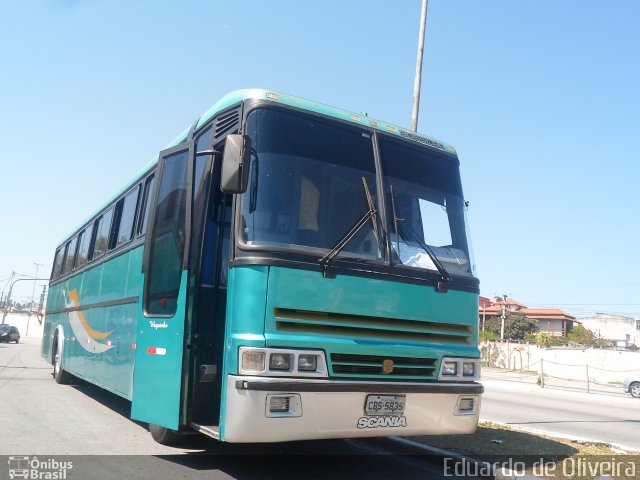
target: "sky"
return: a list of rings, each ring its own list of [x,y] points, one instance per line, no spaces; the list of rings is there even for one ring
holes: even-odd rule
[[[283,92],[369,115],[401,126],[410,126],[421,0],[307,0],[196,0],[177,2],[158,0],[4,0],[0,2],[0,209],[0,290],[12,271],[34,276],[38,262],[40,276],[49,277],[56,245],[118,190],[193,120],[229,91],[257,87]],[[454,145],[459,154],[482,296],[508,295],[531,307],[561,308],[578,317],[605,311],[640,318],[639,201],[638,197],[640,121],[640,3],[635,0],[429,0],[418,131]],[[12,298],[29,301],[34,283],[18,282]]]

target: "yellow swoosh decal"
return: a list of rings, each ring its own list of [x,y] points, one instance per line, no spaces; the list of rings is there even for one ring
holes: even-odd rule
[[[101,332],[94,329],[90,327],[82,311],[76,312],[81,323],[86,332],[95,340],[100,340],[104,339],[112,334],[115,330],[115,329],[108,332]],[[75,289],[71,291],[70,290],[68,295],[70,299],[74,306],[79,307],[80,305],[78,293],[76,289]]]

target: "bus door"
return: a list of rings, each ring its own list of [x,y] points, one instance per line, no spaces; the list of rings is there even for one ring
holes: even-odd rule
[[[187,312],[189,336],[187,350],[189,355],[188,420],[200,426],[217,426],[219,422],[221,379],[224,342],[224,325],[226,313],[227,283],[232,196],[223,194],[220,190],[220,156],[214,163],[211,156],[200,156],[212,147],[205,131],[196,141],[196,157],[195,164],[190,267],[191,283],[189,303],[192,307]],[[214,150],[224,150],[224,143],[219,143]]]
[[[185,346],[185,325],[187,298],[189,245],[191,236],[192,190],[194,142],[188,141],[160,153],[157,188],[152,206],[151,223],[145,242],[143,265],[144,280],[138,317],[131,418],[176,430],[180,426],[181,393],[183,386],[183,358]]]

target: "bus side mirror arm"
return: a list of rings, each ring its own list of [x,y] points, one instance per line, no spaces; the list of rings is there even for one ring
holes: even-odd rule
[[[227,193],[244,193],[247,189],[248,180],[250,169],[251,147],[251,142],[249,137],[245,135],[232,134],[227,136],[222,160],[221,179],[221,191]]]

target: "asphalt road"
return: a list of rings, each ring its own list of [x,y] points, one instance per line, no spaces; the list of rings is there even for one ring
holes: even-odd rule
[[[383,479],[410,478],[443,478],[443,467],[418,456],[412,456],[384,442],[365,440],[314,441],[264,445],[234,445],[224,444],[200,435],[194,435],[178,448],[165,447],[154,442],[145,425],[129,419],[130,403],[99,388],[83,383],[75,385],[57,385],[52,378],[51,369],[39,356],[40,339],[23,337],[21,344],[0,344],[0,479],[8,478],[8,456],[34,456],[41,462],[49,460],[73,462],[73,468],[67,472],[67,479],[116,479],[129,478],[144,479],[187,478],[191,479],[318,478],[379,478]]]
[[[483,375],[485,390],[481,411],[481,419],[503,423],[517,427],[565,438],[611,443],[627,449],[640,451],[640,400],[617,393],[608,395],[567,390],[560,387],[546,388],[503,374],[493,372],[489,375]]]

